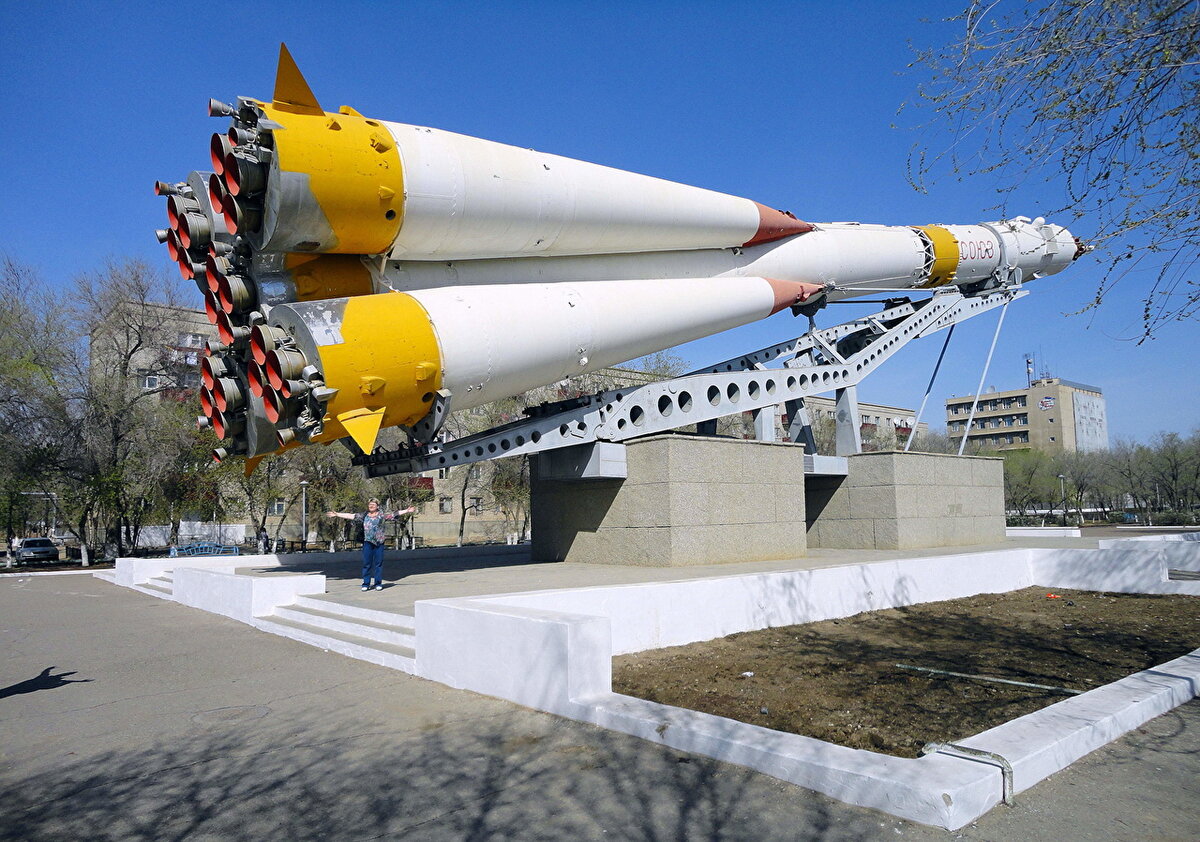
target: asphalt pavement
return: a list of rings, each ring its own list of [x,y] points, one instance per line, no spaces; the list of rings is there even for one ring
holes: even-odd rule
[[[956,839],[983,840],[1195,840],[1200,833],[1200,704],[1194,700],[1093,754],[958,832],[941,831],[850,806],[732,765],[685,755],[633,738],[449,688],[254,630],[249,626],[82,576],[0,578],[0,840],[399,839],[430,840],[765,840]]]

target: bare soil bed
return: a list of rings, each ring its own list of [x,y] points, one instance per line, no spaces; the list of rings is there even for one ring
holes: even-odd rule
[[[1042,589],[1031,589],[866,613],[836,620],[736,634],[720,639],[613,658],[613,691],[844,745],[911,758],[929,741],[961,739],[1070,697],[1065,693],[939,675],[900,668],[900,664],[1087,691],[1200,648],[1200,597],[1115,594],[1057,590],[1053,599]]]

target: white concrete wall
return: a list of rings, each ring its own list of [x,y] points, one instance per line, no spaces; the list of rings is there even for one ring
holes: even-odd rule
[[[437,600],[416,602],[417,652],[417,675],[455,687],[504,698],[529,707],[579,719],[583,711],[575,701],[611,693],[611,624],[609,618],[507,606],[502,608],[474,605],[475,600]]]
[[[1043,527],[1014,527],[1010,526],[1005,528],[1005,537],[1035,537],[1039,538],[1056,537],[1068,537],[1077,538],[1081,537],[1081,529],[1077,527],[1063,527],[1059,526]]]
[[[189,568],[231,571],[239,567],[250,566],[279,566],[279,561],[273,556],[200,556],[192,557],[184,556],[173,558],[120,558],[115,561],[116,583],[126,587],[143,584],[151,579],[169,571]]]
[[[1028,564],[1029,550],[1020,550],[954,555],[849,566],[623,586],[602,587],[498,596],[489,600],[489,604],[608,617],[612,624],[613,654],[622,654],[711,639],[749,630],[811,622],[904,605],[953,599],[978,593],[1003,592],[1033,585]]]
[[[879,755],[611,693],[611,655],[714,638],[738,631],[845,616],[865,611],[1032,586],[1200,595],[1200,582],[1167,582],[1163,553],[1144,545],[1113,550],[1029,549],[892,561],[845,567],[649,584],[417,602],[417,675],[745,766],[846,801],[948,829],[961,828],[1001,801],[1002,777],[998,767],[939,754],[912,760]],[[1186,657],[1049,707],[963,741],[968,745],[1000,753],[1013,764],[1018,792],[1114,738],[1200,693],[1200,649]]]
[[[324,594],[326,577],[318,574],[255,576],[236,575],[232,571],[185,567],[174,570],[173,598],[182,604],[249,623],[255,618],[271,613],[276,606],[294,603],[298,595]]]
[[[1200,544],[1200,532],[1192,532],[1134,537],[1117,539],[1103,539],[1098,542],[1101,549],[1117,549],[1135,547],[1146,549],[1152,548],[1162,554],[1166,568],[1193,571],[1200,571],[1200,553],[1197,549]]]
[[[246,541],[246,526],[242,524],[221,524],[218,530],[217,524],[210,522],[182,521],[179,526],[177,545],[181,545],[198,542],[210,542],[231,545],[240,545]],[[138,535],[137,546],[142,547],[164,547],[168,546],[171,529],[170,525],[148,525],[141,528]]]
[[[1033,577],[1037,584],[1050,587],[1137,593],[1194,593],[1198,582],[1168,582],[1166,555],[1158,545],[1137,544],[1115,549],[1046,549],[1034,551],[1031,563]],[[1200,546],[1190,548],[1193,554],[1200,557]]]

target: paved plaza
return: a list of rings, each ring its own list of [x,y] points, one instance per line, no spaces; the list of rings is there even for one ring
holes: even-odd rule
[[[0,839],[531,839],[746,839],[1186,840],[1200,827],[1200,701],[1179,707],[1018,796],[1015,808],[1000,807],[957,833],[938,830],[843,804],[753,772],[433,683],[254,630],[239,623],[81,575],[0,577]],[[465,563],[389,571],[389,589],[362,595],[350,575],[329,581],[330,595],[387,601],[392,609],[428,596],[611,582],[629,574],[618,568],[572,570],[566,566],[510,564],[474,568]],[[679,578],[680,571],[641,571],[639,577]]]

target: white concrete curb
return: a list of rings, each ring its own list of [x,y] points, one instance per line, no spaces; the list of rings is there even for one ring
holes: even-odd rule
[[[97,569],[88,568],[79,570],[55,571],[21,572],[0,572],[0,578],[7,577],[25,577],[48,576],[75,575],[92,574],[102,572],[108,572],[112,570],[111,568]]]
[[[1029,537],[1046,538],[1061,537],[1078,538],[1082,535],[1080,527],[1069,527],[1054,526],[1050,527],[1005,527],[1005,537]]]
[[[280,565],[276,556],[119,560],[115,577],[105,570],[95,575],[140,590],[152,577],[170,578],[170,590],[153,594],[227,616],[260,628],[444,683],[751,768],[851,803],[949,829],[961,828],[1001,800],[1001,772],[996,766],[941,754],[904,760],[611,693],[612,656],[715,638],[737,632],[842,617],[868,611],[1030,587],[1200,595],[1200,581],[1168,581],[1168,568],[1200,569],[1200,543],[1193,541],[1113,541],[1101,549],[1017,549],[736,576],[423,601],[415,603],[416,659],[372,647],[368,628],[357,643],[282,626],[272,619],[274,609],[324,591],[324,575],[239,576],[236,567]],[[960,742],[1001,755],[1012,764],[1016,791],[1025,789],[1098,747],[1200,693],[1200,649],[1189,655],[1053,705]]]
[[[842,800],[927,824],[957,830],[1000,802],[1002,778],[998,767],[939,754],[916,759],[895,758],[611,693],[612,655],[715,638],[735,632],[852,615],[859,612],[1033,586],[1200,595],[1200,582],[1168,582],[1164,554],[1143,545],[1113,550],[1015,550],[711,579],[417,602],[417,674],[422,677],[634,735],[683,750],[742,765]],[[1131,729],[1200,693],[1200,651],[1059,703],[960,742],[1000,754],[1013,765],[1016,791],[1023,790]]]

